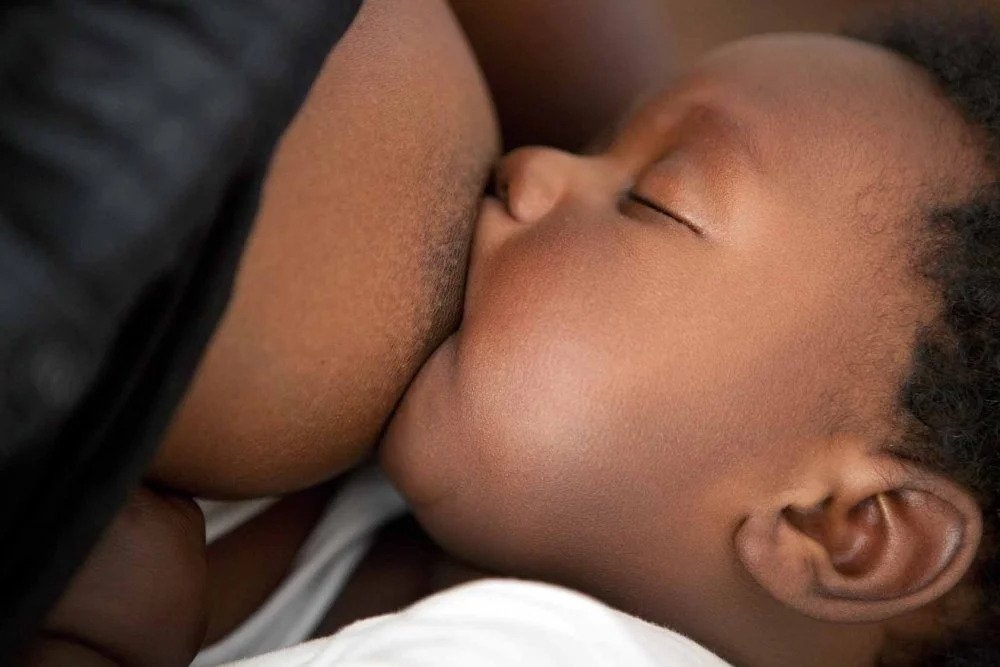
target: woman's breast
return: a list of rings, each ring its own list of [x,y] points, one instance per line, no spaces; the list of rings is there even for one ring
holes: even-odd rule
[[[306,487],[342,472],[369,452],[394,405],[425,358],[453,327],[459,315],[469,240],[482,189],[500,144],[492,103],[470,49],[445,2],[433,0],[368,0],[348,34],[332,53],[307,102],[281,144],[264,190],[259,217],[237,278],[233,299],[169,432],[150,476],[160,483],[201,496],[240,497],[285,493]]]

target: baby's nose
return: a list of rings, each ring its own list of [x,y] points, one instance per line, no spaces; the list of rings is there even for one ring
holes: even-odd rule
[[[555,149],[534,147],[516,149],[504,157],[497,166],[494,181],[495,194],[506,206],[511,216],[521,222],[529,224],[537,222],[546,216],[564,195],[569,182],[573,156]]]

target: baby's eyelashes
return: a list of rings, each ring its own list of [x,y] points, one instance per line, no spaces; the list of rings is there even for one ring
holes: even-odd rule
[[[634,190],[629,190],[623,197],[622,203],[623,213],[625,207],[639,207],[655,214],[660,217],[666,218],[673,222],[678,223],[686,227],[694,233],[700,236],[704,235],[703,230],[683,217],[676,214],[668,208],[650,198],[638,193]]]

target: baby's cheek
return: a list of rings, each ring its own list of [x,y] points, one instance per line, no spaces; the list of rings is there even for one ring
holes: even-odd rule
[[[552,324],[548,327],[528,329],[497,337],[476,348],[463,348],[458,357],[459,389],[475,436],[493,444],[495,451],[483,451],[485,455],[494,454],[497,465],[507,470],[514,465],[530,477],[585,454],[593,437],[607,430],[618,388],[613,356],[598,340],[584,332],[574,332]]]
[[[446,426],[447,435],[427,429],[424,436],[441,439],[442,448],[421,458],[439,473],[437,487],[453,486],[443,501],[424,504],[417,512],[435,536],[454,551],[481,564],[496,567],[513,567],[527,551],[541,559],[556,540],[555,530],[569,531],[577,516],[582,497],[608,491],[593,484],[608,466],[611,436],[619,427],[603,357],[584,341],[559,338],[517,346],[494,357],[488,349],[466,347],[457,366],[458,390],[447,408],[454,417]],[[426,470],[418,475],[426,482],[432,475]],[[420,465],[416,459],[410,459],[410,469]]]

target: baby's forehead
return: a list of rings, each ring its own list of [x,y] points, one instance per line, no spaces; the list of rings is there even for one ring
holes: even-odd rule
[[[961,173],[973,173],[978,156],[974,148],[962,151],[967,126],[922,69],[885,49],[848,38],[827,35],[790,33],[752,37],[717,49],[682,79],[675,90],[663,97],[669,104],[674,96],[693,105],[718,108],[745,128],[758,147],[765,163],[785,180],[801,178],[814,188],[817,179],[824,179],[828,190],[843,193],[867,189],[873,184],[891,184],[902,190],[924,188]]]

